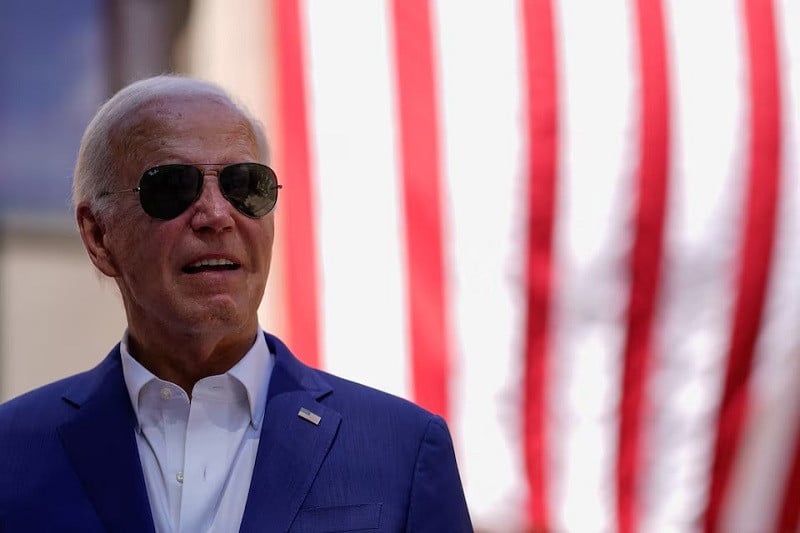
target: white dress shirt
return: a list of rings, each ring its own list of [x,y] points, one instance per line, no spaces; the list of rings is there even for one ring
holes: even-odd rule
[[[121,343],[122,368],[126,385],[137,420],[136,439],[155,527],[157,533],[238,531],[243,515],[260,437],[269,381],[274,363],[260,327],[254,344],[243,358],[225,374],[205,377],[193,386],[191,401],[185,391],[175,384],[158,378],[133,358],[128,349],[127,331]]]

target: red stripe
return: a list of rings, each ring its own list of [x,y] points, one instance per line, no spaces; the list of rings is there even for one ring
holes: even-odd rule
[[[616,467],[618,528],[621,533],[636,532],[639,512],[638,505],[637,476],[642,464],[640,438],[642,417],[646,407],[646,388],[654,354],[652,343],[653,321],[656,308],[663,249],[663,231],[665,218],[669,164],[669,96],[666,45],[661,0],[635,0],[638,28],[640,89],[639,162],[637,173],[637,198],[634,241],[631,258],[631,282],[627,314],[627,335],[625,345],[617,463]]]
[[[285,239],[285,254],[286,300],[288,304],[287,341],[297,355],[310,365],[316,366],[320,364],[317,285],[318,259],[316,253],[316,221],[313,196],[307,116],[304,50],[304,35],[298,0],[277,0],[274,4],[274,30],[277,67],[277,82],[280,142],[277,158],[280,162],[280,175],[285,188],[281,197]]]
[[[400,153],[405,220],[408,282],[407,287],[414,401],[428,409],[445,416],[449,413],[448,389],[449,353],[448,335],[450,330],[445,310],[445,297],[441,202],[442,179],[440,174],[439,131],[433,56],[433,45],[429,2],[425,0],[393,0],[392,5],[396,58],[399,118]]]
[[[772,3],[768,0],[743,0],[742,5],[746,27],[748,60],[750,69],[749,89],[750,111],[749,181],[737,293],[724,387],[721,401],[709,498],[704,525],[706,531],[716,531],[719,527],[719,520],[747,413],[748,401],[748,382],[750,377],[755,344],[760,325],[772,253],[779,184],[780,136],[780,101],[776,43]]]
[[[529,518],[531,527],[536,530],[550,531],[546,469],[548,452],[546,427],[548,358],[550,349],[549,314],[554,281],[553,262],[553,233],[558,157],[558,111],[556,57],[553,14],[550,0],[526,0],[522,5],[523,31],[527,81],[529,160],[529,203],[527,277],[528,303],[526,323],[527,337],[525,352],[524,401],[524,434],[525,460],[530,497]]]
[[[798,427],[795,444],[795,450],[793,458],[793,462],[785,488],[781,506],[775,529],[776,533],[780,533],[789,531],[796,532],[800,527],[800,427]]]

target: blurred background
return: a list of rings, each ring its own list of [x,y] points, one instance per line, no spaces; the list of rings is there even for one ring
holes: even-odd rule
[[[416,401],[448,419],[475,527],[485,531],[800,531],[800,157],[800,5],[790,0],[605,0],[70,0],[3,0],[0,11],[0,401],[96,364],[120,338],[126,324],[114,283],[95,274],[78,238],[70,205],[71,174],[83,130],[99,105],[128,82],[159,73],[179,72],[218,82],[263,121],[272,147],[271,163],[284,185],[278,207],[276,252],[261,315],[262,327],[280,336],[307,363]]]

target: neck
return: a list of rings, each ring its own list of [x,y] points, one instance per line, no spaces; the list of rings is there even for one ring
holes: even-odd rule
[[[225,373],[243,358],[254,342],[258,327],[250,327],[228,335],[210,336],[207,331],[200,334],[196,332],[183,335],[167,334],[157,334],[153,332],[141,331],[129,326],[128,333],[128,344],[131,355],[153,374],[161,379],[172,382],[184,389],[190,397],[195,383],[206,377]]]

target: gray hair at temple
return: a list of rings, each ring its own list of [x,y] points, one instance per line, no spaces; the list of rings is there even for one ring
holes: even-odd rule
[[[241,114],[257,140],[259,152],[263,163],[268,163],[269,154],[263,125],[219,86],[210,82],[176,75],[161,75],[132,83],[115,94],[99,109],[87,127],[82,138],[73,177],[72,197],[74,206],[87,201],[96,216],[107,214],[113,204],[106,192],[114,189],[124,160],[117,146],[125,144],[125,139],[116,139],[115,135],[124,135],[125,131],[118,131],[124,119],[148,103],[164,98],[179,96],[206,96],[229,103]]]

